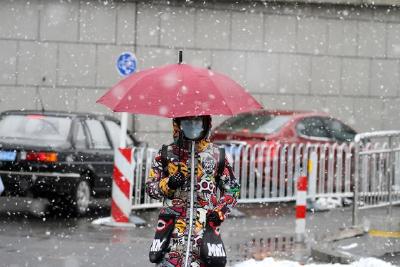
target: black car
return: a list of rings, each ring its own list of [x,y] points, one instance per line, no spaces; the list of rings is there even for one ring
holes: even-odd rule
[[[87,113],[75,113],[52,111],[8,111],[0,113],[0,175],[3,181],[5,190],[1,196],[23,196],[48,198],[51,204],[65,206],[66,202],[72,209],[78,215],[86,213],[91,197],[107,197],[111,194],[114,149],[119,145],[120,128],[119,121],[110,116],[98,115]],[[127,141],[127,146],[138,146],[142,145],[128,132]]]

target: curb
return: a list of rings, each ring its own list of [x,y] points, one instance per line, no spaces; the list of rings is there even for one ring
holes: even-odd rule
[[[331,249],[324,249],[313,247],[311,247],[311,257],[318,261],[332,263],[348,264],[358,259],[350,255],[345,255],[341,253],[335,252]]]
[[[353,238],[360,236],[367,234],[366,233],[361,226],[357,226],[343,229],[337,233],[327,237],[311,247],[311,256],[316,259],[323,262],[334,263],[347,264],[354,261],[358,260],[358,257],[346,252],[340,251],[336,251],[335,247],[330,245],[338,241],[346,239]]]
[[[92,225],[99,225],[113,227],[129,228],[133,228],[141,226],[144,226],[146,223],[146,221],[145,221],[139,217],[130,215],[129,219],[130,221],[126,223],[117,222],[113,221],[112,217],[107,217],[96,219],[92,221]]]
[[[363,231],[360,227],[356,227],[352,228],[344,229],[337,233],[322,240],[318,241],[311,246],[311,257],[319,261],[331,263],[336,263],[347,264],[351,262],[359,260],[361,258],[361,254],[358,252],[354,253],[340,246],[341,241],[347,239],[351,239],[351,241],[357,242],[356,238],[363,236],[368,239],[370,235],[373,238],[382,238],[385,240],[394,239],[400,238],[400,231],[387,231],[372,229],[367,232]],[[368,252],[369,254],[365,256],[380,258],[384,256],[389,253],[393,253],[394,250],[386,250],[376,249]],[[369,242],[373,242],[374,239],[371,239]]]
[[[387,231],[372,229],[367,233],[371,236],[377,237],[392,238],[400,238],[400,232],[398,231]]]

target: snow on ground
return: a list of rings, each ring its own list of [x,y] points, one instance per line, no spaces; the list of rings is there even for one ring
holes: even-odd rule
[[[266,258],[261,261],[256,261],[253,259],[234,265],[234,267],[394,267],[394,265],[375,258],[367,258],[361,259],[348,265],[342,264],[315,264],[317,263],[302,265],[298,262],[288,261],[277,261],[272,258]]]
[[[334,209],[340,207],[342,207],[342,199],[337,197],[320,197],[314,202],[310,202],[308,203],[308,207],[309,209],[313,209],[317,211],[322,211]]]

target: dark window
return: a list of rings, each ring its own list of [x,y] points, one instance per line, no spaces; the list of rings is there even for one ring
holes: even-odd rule
[[[344,124],[336,119],[331,118],[327,118],[323,120],[327,126],[327,129],[332,137],[336,140],[340,142],[349,142],[353,141],[356,134],[356,132],[348,126]]]
[[[254,133],[269,134],[277,132],[282,126],[290,120],[291,116],[281,115],[272,115],[268,114],[262,115],[246,114],[242,114],[231,118],[222,123],[217,129],[218,131],[235,132],[240,132],[238,131]]]
[[[325,138],[329,138],[331,137],[325,125],[321,119],[322,118],[316,117],[309,117],[311,118],[306,118],[301,121],[297,124],[297,130],[298,134],[310,137]]]
[[[119,147],[120,132],[121,128],[120,127],[116,122],[112,121],[105,121],[105,124],[109,132],[113,145],[114,148]],[[133,145],[133,141],[127,134],[127,138],[126,142],[127,146],[131,146]]]
[[[74,138],[75,147],[78,148],[83,148],[81,149],[87,148],[86,138],[83,126],[81,122],[79,120],[76,125],[76,130]]]
[[[0,139],[11,139],[15,142],[31,142],[36,145],[43,146],[56,146],[63,145],[68,142],[68,139],[72,122],[71,118],[67,117],[61,117],[38,114],[19,115],[6,115],[1,118],[0,123]]]
[[[95,149],[111,149],[111,146],[109,142],[103,126],[100,121],[92,119],[88,119],[87,121],[86,119],[86,125],[88,126],[91,142],[91,147]]]

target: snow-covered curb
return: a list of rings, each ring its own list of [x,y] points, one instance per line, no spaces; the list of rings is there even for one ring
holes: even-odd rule
[[[250,260],[234,265],[234,267],[396,267],[391,264],[375,258],[367,258],[361,259],[348,265],[340,264],[314,264],[316,263],[310,264],[302,265],[297,262],[289,261],[277,261],[272,258],[266,258],[262,261],[255,261],[254,259]]]

